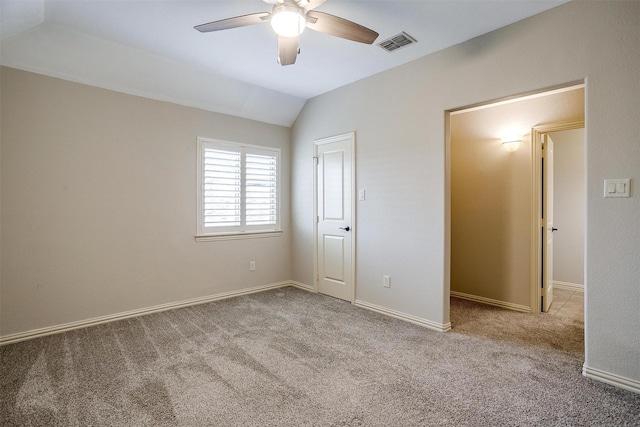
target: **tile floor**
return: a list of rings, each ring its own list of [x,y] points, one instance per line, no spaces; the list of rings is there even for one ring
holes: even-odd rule
[[[577,320],[584,321],[584,295],[582,291],[554,288],[553,295],[553,301],[548,313],[552,315],[571,318]]]

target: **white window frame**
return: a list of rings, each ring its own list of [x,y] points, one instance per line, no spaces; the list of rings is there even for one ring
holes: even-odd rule
[[[281,226],[281,150],[278,148],[234,142],[202,137],[197,137],[197,229],[195,238],[197,242],[207,241],[236,239],[270,237],[282,235]],[[242,158],[241,181],[241,225],[236,227],[205,227],[204,220],[204,193],[205,149],[214,149],[241,153]],[[276,156],[276,221],[275,225],[258,226],[254,225],[246,225],[245,198],[245,181],[246,177],[245,160],[247,154]]]

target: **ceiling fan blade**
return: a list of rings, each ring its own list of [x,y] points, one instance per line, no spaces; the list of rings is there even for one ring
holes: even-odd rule
[[[313,30],[346,39],[367,44],[371,44],[375,41],[379,34],[372,30],[351,21],[336,16],[321,12],[315,11],[309,11],[306,16],[311,19],[307,19],[307,27]]]
[[[307,12],[316,8],[320,6],[327,1],[325,0],[309,0],[307,5],[304,6],[305,11],[307,11]]]
[[[283,66],[294,64],[296,60],[299,49],[299,37],[288,37],[278,36],[278,63]]]
[[[271,14],[267,12],[262,12],[229,18],[195,26],[194,28],[199,31],[204,33],[207,32],[217,31],[240,27],[257,24],[268,21]]]

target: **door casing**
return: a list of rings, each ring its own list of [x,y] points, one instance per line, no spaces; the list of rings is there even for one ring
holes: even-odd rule
[[[313,226],[314,234],[313,238],[314,246],[314,264],[313,279],[315,292],[319,292],[318,261],[318,201],[318,146],[326,144],[345,140],[349,143],[351,150],[351,177],[349,177],[351,182],[351,193],[352,197],[351,204],[351,225],[352,241],[350,254],[351,258],[351,276],[353,284],[353,291],[350,300],[352,304],[355,302],[356,288],[356,235],[357,227],[356,212],[356,136],[354,131],[347,133],[319,139],[314,141],[314,150],[313,167],[314,171],[313,218],[314,223]]]
[[[542,236],[546,236],[546,225],[541,220],[541,213],[543,196],[542,179],[542,157],[541,136],[549,133],[567,130],[580,129],[585,127],[584,120],[574,122],[558,123],[533,127],[531,131],[532,191],[531,245],[531,259],[530,304],[532,313],[541,313],[541,309],[542,287],[540,286],[542,279],[543,260],[541,254],[546,241]],[[542,229],[545,233],[540,233]]]

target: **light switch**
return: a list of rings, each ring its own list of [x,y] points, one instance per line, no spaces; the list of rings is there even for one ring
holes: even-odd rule
[[[360,201],[364,201],[365,199],[365,190],[363,189],[364,190],[359,190],[358,199]]]
[[[630,179],[604,179],[604,198],[626,198],[630,197]]]

